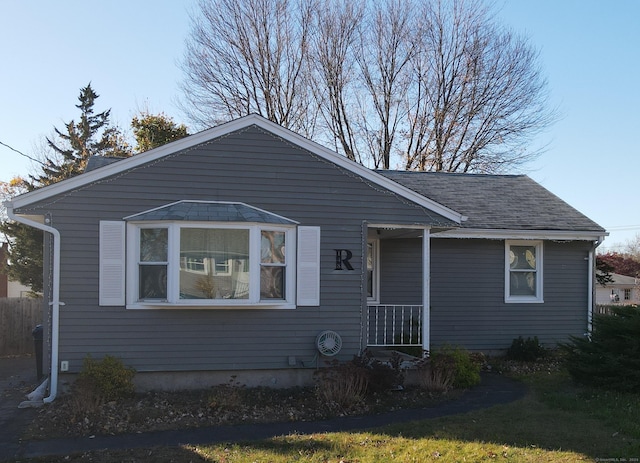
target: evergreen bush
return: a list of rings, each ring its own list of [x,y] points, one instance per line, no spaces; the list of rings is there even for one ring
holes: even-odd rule
[[[560,346],[567,356],[567,368],[574,380],[584,384],[629,392],[637,392],[640,388],[640,309],[636,306],[618,306],[611,309],[613,315],[595,315],[593,319],[593,331],[589,337],[572,337],[569,343],[565,343]]]
[[[510,360],[532,362],[544,357],[547,355],[547,351],[540,343],[537,337],[523,339],[521,336],[513,340],[511,345],[507,352],[506,356]]]
[[[133,379],[135,372],[134,368],[126,367],[121,360],[113,356],[107,355],[101,360],[94,360],[89,354],[84,360],[82,369],[78,377],[78,386],[94,389],[96,394],[102,399],[106,401],[115,400],[128,397],[134,394],[134,388]]]

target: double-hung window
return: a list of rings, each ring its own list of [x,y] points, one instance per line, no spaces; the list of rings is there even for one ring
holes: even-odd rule
[[[139,231],[139,239],[138,286],[139,300],[167,300],[167,283],[169,258],[168,241],[168,228],[141,228]]]
[[[543,250],[542,241],[517,240],[519,241],[505,241],[505,302],[512,303],[539,303],[543,302],[543,268],[542,264],[543,256]]]

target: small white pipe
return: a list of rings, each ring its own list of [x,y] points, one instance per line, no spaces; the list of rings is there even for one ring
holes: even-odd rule
[[[58,376],[59,324],[59,310],[61,304],[59,300],[60,280],[60,234],[58,230],[52,227],[27,218],[23,216],[16,215],[13,210],[13,204],[10,200],[4,203],[6,209],[8,218],[15,221],[52,234],[54,239],[53,246],[53,280],[51,300],[49,304],[52,308],[51,349],[51,371],[49,396],[43,399],[43,403],[50,403],[54,401],[57,395]]]

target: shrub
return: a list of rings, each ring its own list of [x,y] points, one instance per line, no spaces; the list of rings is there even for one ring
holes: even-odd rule
[[[572,337],[569,343],[559,345],[567,356],[566,361],[567,368],[574,380],[586,384],[628,392],[640,390],[640,308],[632,306],[611,307],[612,315],[595,315],[593,319],[593,330],[590,337]]]
[[[327,368],[318,369],[314,374],[314,378],[316,382],[316,392],[327,404],[331,408],[337,408],[343,411],[347,411],[363,401],[366,394],[368,383],[368,372],[365,368],[353,362],[341,363],[337,360],[333,360]]]
[[[536,337],[524,339],[521,336],[513,340],[511,345],[507,352],[506,356],[510,360],[532,362],[544,357],[547,355],[547,351],[539,342],[538,338]]]
[[[396,351],[392,353],[389,363],[384,363],[374,357],[370,351],[365,350],[362,354],[353,358],[352,363],[357,366],[363,368],[367,374],[367,393],[375,393],[395,389],[402,387],[404,380],[404,375],[400,367],[402,359]]]
[[[417,363],[417,368],[420,385],[429,392],[446,392],[453,387],[453,383],[455,378],[455,362],[452,356],[444,354],[435,354],[430,357],[423,359]]]
[[[96,382],[91,378],[83,377],[79,377],[74,383],[72,387],[72,392],[67,400],[72,419],[71,421],[79,421],[88,415],[97,414],[104,403],[104,398],[99,392],[96,386]]]
[[[84,360],[82,369],[77,380],[77,389],[84,389],[84,392],[92,395],[95,394],[101,400],[110,401],[128,397],[134,394],[133,378],[135,374],[135,369],[125,366],[121,360],[108,354],[101,361],[93,360],[89,354]]]
[[[457,388],[465,388],[474,386],[480,383],[480,365],[474,362],[469,352],[461,347],[457,347],[453,348],[449,347],[445,347],[443,351],[446,355],[450,355],[453,359],[455,367],[455,372],[453,386]]]
[[[433,392],[444,392],[451,388],[464,388],[471,387],[480,383],[480,371],[484,356],[480,355],[473,355],[461,347],[444,346],[444,347],[430,352],[428,358],[424,359],[417,364],[421,385],[426,389]]]
[[[318,395],[328,403],[331,408],[338,408],[343,411],[347,411],[363,401],[367,394],[373,394],[399,388],[403,385],[404,377],[400,364],[402,359],[398,353],[394,352],[389,363],[382,362],[374,357],[370,351],[365,350],[361,355],[357,355],[349,362],[341,363],[337,360],[333,360],[328,367],[317,370],[314,375],[316,383],[316,388]]]

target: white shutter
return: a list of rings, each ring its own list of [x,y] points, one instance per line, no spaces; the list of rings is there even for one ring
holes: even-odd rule
[[[121,221],[101,221],[100,224],[99,264],[100,268],[99,281],[99,306],[121,306],[125,305],[125,222]]]
[[[304,306],[320,306],[320,227],[304,226],[298,227],[297,254],[297,305]]]

